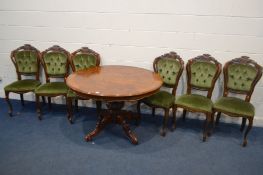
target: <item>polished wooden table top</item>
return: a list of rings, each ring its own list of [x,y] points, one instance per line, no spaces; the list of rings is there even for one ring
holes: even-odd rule
[[[86,98],[90,98],[99,100],[112,101],[138,100],[151,95],[155,93],[159,90],[162,85],[162,80],[159,75],[151,71],[142,68],[127,66],[113,65],[104,66],[96,67],[85,70],[78,71],[73,73],[67,78],[66,82],[68,86],[80,96]]]

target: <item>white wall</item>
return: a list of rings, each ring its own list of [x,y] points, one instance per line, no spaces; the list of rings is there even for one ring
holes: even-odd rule
[[[12,50],[28,42],[41,50],[46,49],[54,44],[58,44],[71,52],[83,46],[88,46],[101,54],[103,65],[110,64],[118,64],[129,65],[152,69],[152,62],[154,58],[168,51],[176,51],[186,62],[188,59],[203,53],[209,53],[217,59],[223,64],[228,60],[244,55],[249,56],[263,66],[263,1],[259,0],[146,0],[77,0],[73,1],[57,0],[25,0],[21,1],[15,0],[0,0],[0,76],[4,79],[0,83],[0,96],[4,98],[3,87],[16,79],[15,70],[11,62],[9,55]],[[252,101],[257,110],[257,117],[262,116],[263,106],[263,80],[262,78],[255,90]],[[221,94],[217,87],[215,98]],[[31,93],[26,99],[33,99]],[[12,95],[11,98],[18,98],[18,95]],[[178,93],[182,93],[181,89]]]

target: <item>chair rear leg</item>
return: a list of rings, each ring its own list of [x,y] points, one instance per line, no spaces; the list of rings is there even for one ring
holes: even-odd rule
[[[5,91],[5,98],[9,108],[8,112],[10,117],[12,117],[13,113],[12,115],[13,110],[12,105],[9,99],[9,92]]]
[[[35,95],[36,100],[36,104],[37,116],[39,120],[42,120],[41,109],[39,100],[39,96],[37,95]]]
[[[48,101],[49,109],[50,111],[52,107],[51,104],[51,97],[48,97]]]
[[[215,112],[212,112],[211,117],[210,128],[208,132],[208,136],[211,136],[213,132],[215,127],[214,118]]]
[[[154,118],[155,114],[155,107],[152,107],[152,115]]]
[[[78,99],[75,99],[75,108],[77,112],[79,112],[78,105]]]
[[[46,101],[45,98],[46,97],[42,96],[42,101],[45,105]]]
[[[215,124],[216,126],[220,123],[219,122],[221,116],[221,112],[218,112],[217,115]]]
[[[69,124],[73,124],[73,117],[72,102],[72,98],[68,97],[66,97],[67,109],[67,115],[68,121],[71,123]]]
[[[166,135],[167,127],[168,120],[169,114],[169,109],[165,109],[165,112],[163,121],[162,128],[160,134],[160,135],[164,137]]]
[[[97,112],[96,110],[97,114],[97,117],[99,117],[101,112],[102,106],[102,102],[100,101],[96,101],[96,108]]]
[[[172,130],[173,132],[176,128],[176,118],[177,106],[174,106],[173,109],[173,115],[172,126]]]
[[[24,106],[24,99],[23,94],[20,94],[20,98],[22,106]]]
[[[135,125],[136,123],[137,127],[140,123],[141,119],[141,112],[140,105],[141,107],[141,103],[140,99],[137,103],[137,113],[138,117],[136,117]]]
[[[240,129],[241,132],[243,132],[246,124],[247,119],[244,117],[242,119],[242,123]]]
[[[242,146],[245,147],[246,147],[247,143],[247,136],[252,127],[253,123],[253,118],[248,118],[249,123],[244,135],[244,137]]]
[[[185,121],[186,117],[186,112],[187,112],[184,108],[183,113],[183,121]]]

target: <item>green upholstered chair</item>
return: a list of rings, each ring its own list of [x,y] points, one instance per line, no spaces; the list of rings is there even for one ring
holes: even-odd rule
[[[186,67],[187,71],[187,94],[180,96],[175,100],[174,111],[173,127],[175,127],[176,119],[176,114],[177,108],[183,108],[183,119],[185,120],[186,111],[205,113],[206,117],[203,134],[203,141],[207,141],[206,140],[208,133],[208,127],[211,121],[213,121],[213,113],[212,109],[213,103],[211,98],[215,83],[220,74],[221,70],[221,64],[215,59],[207,54],[202,55],[189,60]],[[206,96],[196,94],[192,94],[192,89],[200,90],[208,92]]]
[[[20,94],[20,97],[22,105],[24,106],[24,101],[23,94],[29,92],[34,92],[35,88],[36,88],[41,84],[39,80],[39,68],[40,62],[39,60],[40,56],[40,52],[34,47],[28,44],[25,44],[25,45],[18,48],[11,52],[11,59],[16,69],[17,76],[18,80],[4,87],[5,95],[6,100],[9,106],[9,115],[12,116],[12,110],[13,112],[12,106],[9,100],[9,93],[11,92],[15,93]],[[35,76],[35,79],[23,79],[22,81],[22,76]]]
[[[155,113],[155,108],[160,108],[164,109],[164,116],[162,128],[160,132],[161,135],[164,136],[166,135],[168,116],[169,118],[169,111],[173,106],[175,98],[177,86],[184,67],[184,63],[180,56],[176,53],[175,52],[171,52],[156,58],[153,63],[153,67],[154,71],[160,75],[163,81],[163,86],[171,89],[172,93],[165,91],[162,90],[151,96],[138,101],[137,106],[137,110],[140,117],[140,109],[141,103],[143,103],[151,107],[152,107],[152,114],[154,117]]]
[[[37,107],[37,112],[39,120],[41,120],[42,119],[41,114],[41,109],[39,101],[39,97],[42,96],[47,96],[48,98],[49,108],[51,108],[51,97],[59,96],[63,95],[61,96],[67,97],[68,89],[68,88],[65,82],[65,78],[68,76],[69,66],[69,60],[70,54],[64,49],[59,46],[55,45],[54,46],[49,48],[41,53],[41,63],[44,69],[45,74],[46,78],[46,83],[40,86],[35,90]],[[64,78],[63,82],[52,82],[51,83],[50,78]],[[68,113],[68,120],[69,118],[69,111]]]
[[[242,57],[234,59],[228,62],[224,66],[224,89],[223,96],[215,102],[213,108],[217,115],[216,124],[218,124],[220,117],[221,113],[225,114],[232,117],[242,117],[242,122],[240,130],[243,132],[247,120],[250,121],[244,135],[243,142],[243,146],[247,146],[247,134],[251,129],[253,124],[253,120],[255,113],[255,108],[250,102],[251,97],[255,86],[261,77],[262,75],[262,67],[248,57],[242,55]],[[245,95],[245,100],[237,97],[229,97],[229,92],[233,93],[241,94]]]
[[[70,60],[70,64],[73,72],[81,70],[88,69],[95,66],[99,66],[100,64],[100,55],[87,47],[82,47],[82,48],[75,51],[76,52],[71,53]],[[67,95],[68,101],[68,105],[70,117],[69,118],[71,123],[73,123],[72,101],[72,99],[75,99],[75,106],[77,110],[78,108],[78,99],[82,100],[86,100],[81,97],[77,96],[74,91],[70,90],[69,90]],[[100,111],[101,107],[101,102],[99,101],[96,102],[97,108],[97,110]]]

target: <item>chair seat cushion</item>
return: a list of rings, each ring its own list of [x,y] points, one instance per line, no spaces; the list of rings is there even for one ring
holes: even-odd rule
[[[47,83],[42,85],[38,87],[35,91],[36,94],[52,94],[50,95],[55,94],[53,95],[58,94],[67,94],[68,90],[68,89],[67,85],[63,82],[50,82],[52,83]]]
[[[176,105],[181,105],[179,106],[189,108],[191,109],[202,112],[212,112],[213,103],[212,103],[211,99],[208,98],[204,96],[196,94],[185,94],[187,95],[183,95],[177,98],[175,102]]]
[[[156,106],[166,108],[168,108],[172,107],[173,104],[175,99],[174,95],[171,94],[165,91],[160,91],[155,94],[151,96],[144,99],[143,98],[143,102],[147,104]]]
[[[67,95],[67,97],[73,98],[77,98],[77,96],[75,92],[70,89],[69,88]]]
[[[253,117],[255,113],[255,109],[253,105],[250,103],[238,98],[234,97],[222,97],[214,103],[214,108],[219,110],[219,111],[223,110],[222,111],[228,112],[233,114],[249,116]]]
[[[31,80],[27,79],[28,80],[19,80],[12,83],[4,87],[4,89],[5,91],[14,92],[32,91],[33,91],[40,85],[41,85],[40,81],[35,80]]]

